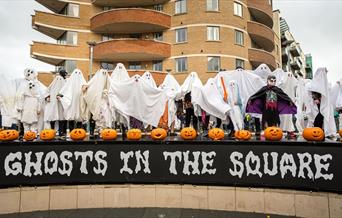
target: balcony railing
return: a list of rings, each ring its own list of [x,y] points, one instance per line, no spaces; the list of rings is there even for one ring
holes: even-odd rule
[[[254,17],[257,22],[262,23],[270,28],[273,28],[273,14],[272,5],[270,5],[268,0],[248,0],[247,3],[248,9],[249,7],[250,14]]]
[[[256,68],[257,67],[261,64],[263,63],[267,64],[270,68],[272,70],[276,69],[277,65],[276,64],[275,57],[270,53],[261,49],[249,48],[248,50],[249,56],[249,60],[252,66]]]
[[[136,33],[153,32],[157,32],[165,30],[171,28],[171,16],[162,12],[153,10],[138,8],[125,8],[121,9],[114,9],[107,11],[102,12],[98,14],[91,18],[91,30],[95,32],[102,33]]]
[[[132,39],[113,39],[115,40],[104,41],[97,44],[94,49],[94,58],[95,60],[107,62],[112,61],[140,61],[161,60],[167,58],[171,56],[171,45],[167,43],[152,40]]]
[[[163,4],[171,0],[93,0],[93,4],[100,6],[105,6],[122,7],[126,7],[139,6],[143,6],[154,5]]]
[[[272,52],[274,48],[274,34],[273,30],[266,26],[262,24],[256,22],[250,21],[248,21],[247,26],[248,32],[250,36],[260,47],[269,52]]]

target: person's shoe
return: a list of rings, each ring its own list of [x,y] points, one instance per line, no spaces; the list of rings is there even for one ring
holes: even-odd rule
[[[288,132],[287,136],[288,136],[289,139],[295,139],[296,137],[296,136],[295,132],[291,131],[293,132]]]

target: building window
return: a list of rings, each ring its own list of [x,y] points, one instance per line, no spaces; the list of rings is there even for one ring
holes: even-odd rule
[[[244,69],[245,68],[244,64],[244,60],[238,59],[236,59],[236,68],[243,68]]]
[[[159,4],[157,5],[152,6],[154,7],[154,10],[159,11],[163,11],[163,5]]]
[[[207,0],[207,11],[217,11],[219,10],[218,1],[219,0]]]
[[[106,41],[111,40],[114,38],[112,36],[104,35],[102,35],[102,41]]]
[[[141,62],[129,62],[129,64],[128,69],[133,70],[138,70],[142,69]]]
[[[213,41],[217,41],[220,40],[219,37],[219,31],[220,33],[219,29],[220,31],[219,27],[213,26],[208,26],[207,29],[207,40]]]
[[[186,72],[187,70],[187,58],[177,58],[175,59],[176,63],[176,72]]]
[[[161,41],[163,41],[163,33],[161,32],[156,32],[158,33],[154,33],[154,40]]]
[[[236,2],[234,2],[234,15],[236,15],[242,17],[243,15],[243,9],[241,4]]]
[[[186,28],[182,28],[180,29],[176,29],[176,43],[185,42],[187,41],[187,30]]]
[[[153,61],[153,71],[163,71],[163,66],[162,61]]]
[[[177,14],[186,13],[187,11],[187,6],[186,8],[187,1],[185,0],[176,0],[175,5],[175,14]]]
[[[220,68],[220,57],[208,57],[208,72],[218,72]]]
[[[244,35],[242,31],[235,30],[235,44],[240,45],[244,45]]]
[[[61,14],[73,17],[79,17],[79,5],[77,4],[69,3],[62,9]]]
[[[70,60],[67,60],[63,61],[60,65],[56,66],[56,70],[57,72],[63,69],[64,70],[68,72],[68,74],[70,74],[76,69],[77,65],[76,66],[76,61]]]
[[[114,64],[113,63],[101,62],[101,69],[110,70],[114,70]]]
[[[57,44],[66,45],[77,45],[77,32],[66,31],[61,37],[57,39]]]

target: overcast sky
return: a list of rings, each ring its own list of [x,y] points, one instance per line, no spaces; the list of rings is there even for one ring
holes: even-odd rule
[[[300,42],[302,49],[305,53],[311,53],[313,57],[313,66],[315,71],[318,67],[328,67],[329,81],[335,81],[342,78],[342,28],[339,22],[342,18],[341,12],[342,10],[342,0],[274,0],[274,9],[279,9],[282,15],[287,21],[290,27],[290,30],[297,41]],[[39,41],[54,42],[52,39],[32,29],[31,24],[31,15],[34,14],[34,10],[38,10],[49,11],[33,0],[0,0],[0,22],[1,26],[0,33],[0,72],[4,72],[16,75],[20,75],[25,67],[32,67],[40,71],[50,71],[54,69],[52,66],[30,58],[30,45],[33,40]]]

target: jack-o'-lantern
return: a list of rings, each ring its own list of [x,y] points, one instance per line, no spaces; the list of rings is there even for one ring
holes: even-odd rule
[[[197,137],[197,133],[195,129],[191,127],[186,127],[182,129],[180,133],[180,135],[183,139],[188,140],[192,140],[196,138]]]
[[[224,138],[224,131],[222,129],[218,128],[214,128],[210,129],[208,133],[208,137],[213,140],[220,140]]]
[[[273,141],[279,141],[281,140],[283,136],[283,132],[281,128],[277,127],[272,126],[274,127],[269,127],[265,129],[264,134],[266,140]]]
[[[308,141],[320,141],[324,140],[325,136],[324,132],[321,128],[317,127],[313,127],[311,128],[306,128],[304,129],[302,134],[303,138],[307,140]]]
[[[75,128],[77,129],[73,129],[70,133],[70,138],[75,141],[80,141],[86,138],[86,131],[84,129],[80,128]]]
[[[155,140],[164,140],[167,136],[167,131],[165,129],[161,128],[155,128],[157,129],[153,129],[151,132],[151,138]]]
[[[10,141],[18,139],[19,135],[19,132],[16,130],[2,130],[0,133],[0,141]]]
[[[27,141],[34,141],[32,140],[36,139],[36,133],[32,131],[29,131],[25,133],[23,138]]]
[[[113,129],[103,129],[101,132],[101,138],[104,140],[112,140],[116,139],[117,135],[117,131]]]
[[[235,131],[234,135],[237,140],[244,141],[250,140],[252,136],[251,132],[247,130],[237,130],[239,131]]]
[[[45,129],[41,131],[40,134],[40,139],[44,141],[54,140],[53,139],[55,138],[56,132],[54,129]]]
[[[142,136],[141,130],[139,129],[131,129],[127,131],[127,139],[132,140],[140,140]]]

